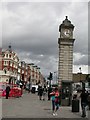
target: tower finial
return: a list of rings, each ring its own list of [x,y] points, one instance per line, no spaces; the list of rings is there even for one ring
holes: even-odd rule
[[[12,49],[11,46],[11,42],[8,47],[9,51],[13,50]]]
[[[66,21],[68,18],[68,16],[66,16]]]

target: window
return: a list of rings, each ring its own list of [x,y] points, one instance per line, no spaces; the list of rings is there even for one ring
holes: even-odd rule
[[[4,61],[5,66],[6,65],[6,61]]]
[[[10,66],[12,66],[12,62],[10,60]]]
[[[5,57],[5,54],[3,52],[2,56]]]
[[[8,61],[4,61],[4,65],[8,65]]]
[[[10,53],[9,58],[11,58],[11,54]]]
[[[8,61],[6,61],[7,66],[8,65]]]
[[[8,54],[6,54],[6,57],[8,57]]]

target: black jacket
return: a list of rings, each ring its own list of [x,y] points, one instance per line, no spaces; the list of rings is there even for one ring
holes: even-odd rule
[[[6,88],[6,92],[10,92],[10,86],[7,86]]]
[[[88,97],[88,94],[84,92],[82,93],[81,94],[81,103],[86,103],[87,104],[88,100],[87,102],[88,98],[87,100]]]

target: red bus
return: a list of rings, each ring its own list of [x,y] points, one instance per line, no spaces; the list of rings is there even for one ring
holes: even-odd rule
[[[21,97],[22,95],[21,88],[20,88],[15,84],[11,85],[13,84],[10,84],[10,88],[11,88],[9,95],[9,97]],[[5,97],[6,95],[6,87],[8,83],[0,83],[0,97]]]

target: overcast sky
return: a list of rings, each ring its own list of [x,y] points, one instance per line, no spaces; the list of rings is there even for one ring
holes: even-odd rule
[[[49,74],[49,72],[56,72],[58,68],[58,51],[59,53],[58,44],[58,39],[60,36],[59,30],[59,26],[65,18],[67,14],[68,18],[72,23],[75,27],[74,32],[75,43],[74,41],[73,66],[73,72],[75,73],[79,72],[79,67],[81,67],[83,73],[88,73],[88,3],[86,2],[76,2],[78,3],[72,2],[45,2],[47,3],[35,2],[3,2],[2,5],[2,13],[3,11],[2,18],[2,44],[3,48],[7,49],[10,42],[12,46],[12,48],[17,54],[19,58],[27,63],[33,63],[41,68],[41,71],[45,76]]]

